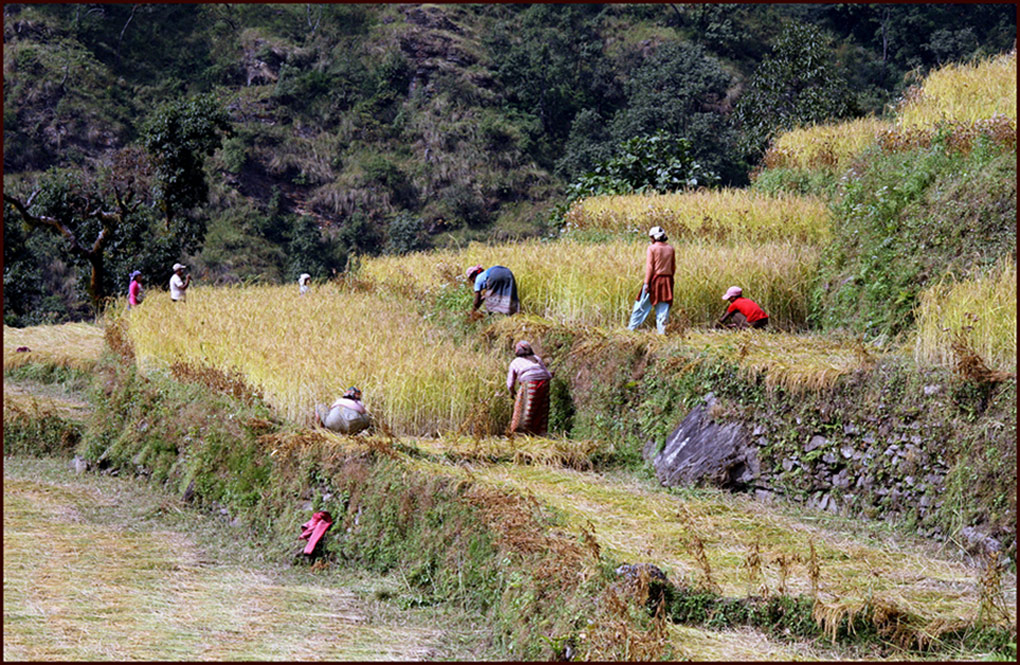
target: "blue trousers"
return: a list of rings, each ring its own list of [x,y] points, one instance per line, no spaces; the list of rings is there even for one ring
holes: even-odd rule
[[[641,296],[635,303],[632,311],[628,328],[634,330],[643,323],[652,310],[651,299],[646,289],[643,286]],[[670,303],[660,302],[654,306],[656,313],[656,325],[659,334],[665,334],[665,328],[668,318]]]

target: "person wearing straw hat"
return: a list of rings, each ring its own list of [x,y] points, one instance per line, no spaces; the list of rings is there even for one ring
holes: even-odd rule
[[[181,302],[185,301],[187,288],[189,287],[192,279],[190,274],[186,275],[186,279],[182,276],[186,268],[185,264],[175,263],[173,267],[173,274],[169,283],[170,297],[173,302]]]
[[[770,318],[757,303],[743,296],[741,286],[731,286],[725,293],[722,299],[730,303],[726,311],[717,323],[717,327],[740,329],[749,327],[757,329],[765,328]],[[732,317],[732,322],[726,322]]]
[[[370,417],[361,401],[361,391],[356,387],[352,386],[327,409],[324,405],[317,405],[314,410],[314,417],[316,424],[336,432],[352,435],[356,434],[369,427],[371,423]]]
[[[534,352],[529,342],[521,340],[515,346],[515,358],[510,364],[507,377],[507,389],[515,400],[510,428],[510,432],[540,436],[547,432],[550,401],[550,383],[552,375],[543,362]],[[519,383],[516,393],[514,386]]]
[[[141,271],[135,270],[129,275],[128,302],[128,310],[138,306],[142,299],[142,282]]]
[[[302,273],[298,279],[300,296],[307,293],[310,285],[311,275],[307,273]]]
[[[675,255],[673,247],[668,244],[665,230],[658,226],[650,228],[648,235],[651,240],[646,252],[646,265],[643,285],[633,308],[627,329],[634,330],[643,323],[653,308],[656,312],[656,326],[659,334],[664,334],[670,308],[673,301],[673,292],[675,265]]]
[[[517,313],[520,309],[515,279],[511,271],[504,266],[492,266],[486,270],[482,265],[477,265],[467,270],[467,277],[469,282],[473,282],[474,298],[472,312],[477,311],[484,299],[488,313],[500,313],[510,315]]]

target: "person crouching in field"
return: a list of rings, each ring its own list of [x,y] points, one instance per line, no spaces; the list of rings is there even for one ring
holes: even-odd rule
[[[495,266],[485,269],[480,265],[475,265],[467,271],[468,282],[473,281],[474,299],[472,311],[477,311],[483,300],[489,313],[500,313],[510,315],[519,312],[519,303],[515,278],[510,270],[502,266]]]
[[[310,285],[311,275],[307,273],[303,273],[298,277],[299,291],[299,295],[304,295],[308,292]]]
[[[141,272],[136,270],[131,273],[128,291],[128,310],[138,306],[142,299],[142,281]]]
[[[371,420],[361,400],[361,391],[355,387],[351,387],[327,409],[324,405],[317,405],[314,410],[315,423],[336,432],[352,435],[356,434],[370,426]]]
[[[510,429],[511,433],[530,434],[540,436],[547,432],[550,401],[550,383],[552,375],[543,362],[534,352],[528,341],[519,341],[515,347],[515,359],[510,363],[507,378],[507,387],[512,397],[515,397],[515,385],[520,382],[516,394]]]
[[[732,286],[727,290],[722,299],[731,302],[726,311],[717,323],[717,327],[741,329],[749,327],[758,329],[765,328],[768,323],[769,317],[758,304],[748,298],[742,296],[742,289],[737,286]],[[727,322],[732,316],[733,322]]]
[[[659,334],[664,334],[670,308],[673,301],[673,291],[675,264],[673,247],[666,243],[668,239],[664,230],[657,226],[649,229],[649,236],[652,240],[646,251],[646,262],[643,286],[633,308],[628,328],[633,331],[644,322],[654,306],[656,313],[656,325]]]

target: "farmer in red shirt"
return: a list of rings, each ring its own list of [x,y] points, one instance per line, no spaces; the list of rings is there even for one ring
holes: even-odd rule
[[[732,286],[727,290],[722,299],[731,302],[726,311],[717,324],[720,327],[741,329],[749,327],[758,329],[766,327],[768,320],[768,316],[756,302],[742,296],[742,289],[737,286]],[[733,321],[729,323],[726,321],[732,317]]]

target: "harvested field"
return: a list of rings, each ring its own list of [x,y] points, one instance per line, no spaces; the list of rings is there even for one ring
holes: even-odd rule
[[[229,546],[226,555],[201,538],[225,528],[176,505],[173,499],[156,496],[119,478],[95,477],[60,480],[55,461],[5,460],[4,563],[4,660],[406,660],[472,658],[468,652],[451,650],[451,645],[473,640],[470,630],[452,635],[418,614],[384,606],[354,589],[366,587],[366,582],[338,586],[327,571],[291,570],[242,559]]]

